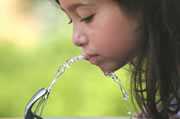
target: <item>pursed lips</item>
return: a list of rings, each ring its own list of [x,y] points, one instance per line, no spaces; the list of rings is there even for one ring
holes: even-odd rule
[[[93,64],[97,64],[97,60],[98,56],[97,54],[84,54],[85,59],[89,61],[89,62]]]

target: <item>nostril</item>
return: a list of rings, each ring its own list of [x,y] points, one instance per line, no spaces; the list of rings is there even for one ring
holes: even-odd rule
[[[83,43],[79,42],[78,41],[75,45],[79,46],[83,46]]]

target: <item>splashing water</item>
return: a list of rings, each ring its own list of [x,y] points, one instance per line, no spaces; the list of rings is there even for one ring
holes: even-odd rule
[[[122,86],[121,81],[115,73],[111,72],[112,73],[105,73],[105,76],[110,77],[119,87],[123,97],[124,101],[126,101],[127,102],[129,98],[128,94],[125,88]],[[132,112],[128,107],[124,107],[127,108],[128,112],[127,113],[130,117],[130,119],[132,118]]]
[[[60,77],[66,70],[67,69],[74,63],[78,61],[83,60],[85,59],[83,55],[78,55],[80,56],[76,56],[70,59],[69,59],[66,61],[65,62],[63,65],[60,65],[56,73],[55,74],[55,75],[52,82],[51,83],[48,88],[49,93],[50,92],[52,88]],[[118,84],[119,87],[123,97],[123,99],[127,101],[129,97],[127,92],[126,90],[122,85],[120,80],[116,74],[112,72],[110,73],[105,73],[105,76],[107,76],[111,78],[116,84]]]
[[[124,100],[127,101],[129,97],[127,92],[125,88],[122,86],[121,81],[115,73],[111,72],[112,73],[105,73],[105,76],[107,76],[111,78],[112,78],[112,79],[119,87],[122,94]]]
[[[71,65],[76,62],[84,59],[84,56],[80,55],[81,56],[76,56],[66,61],[65,62],[63,65],[60,65],[56,73],[55,74],[55,75],[52,82],[51,83],[48,88],[49,93],[50,92],[52,88],[55,84],[59,78],[66,70],[67,69],[71,66],[69,65]]]
[[[52,81],[48,87],[47,89],[48,93],[48,95],[47,95],[43,98],[42,98],[43,100],[42,99],[40,106],[39,105],[38,103],[38,106],[37,110],[39,109],[41,113],[40,114],[41,116],[44,106],[44,105],[43,102],[46,102],[51,91],[54,85],[55,85],[62,75],[72,64],[81,60],[83,60],[86,58],[82,55],[78,55],[80,56],[76,56],[65,61],[65,63],[59,66],[57,71],[56,72]],[[121,84],[121,82],[117,75],[114,73],[106,73],[105,76],[107,76],[111,78],[116,84],[118,84],[119,87],[122,94],[124,100],[127,101],[128,101],[129,96],[128,95],[127,91],[125,89]],[[131,115],[131,111],[128,111],[128,115],[132,116]],[[40,109],[39,107],[41,106],[41,104],[43,104],[43,105]]]
[[[80,56],[76,56],[70,59],[69,59],[66,61],[65,62],[63,65],[60,65],[56,73],[55,74],[55,75],[52,82],[51,83],[48,88],[49,93],[51,91],[53,86],[54,86],[58,79],[60,79],[60,77],[66,70],[67,69],[71,66],[69,65],[73,65],[72,64],[81,60],[84,60],[85,59],[83,55],[78,55]],[[116,74],[114,73],[106,73],[105,75],[110,77],[116,84],[118,84],[119,87],[122,94],[124,100],[128,100],[129,97],[127,92],[123,86],[122,85],[120,80]]]
[[[83,60],[84,58],[84,56],[80,56],[82,55],[78,56],[77,56],[70,59],[66,61],[63,65],[59,66],[59,67],[53,79],[48,88],[42,88],[36,92],[28,103],[25,108],[25,119],[44,119],[41,116],[48,99],[50,93],[53,87],[58,80],[59,78],[70,66],[71,65],[75,62],[80,61],[78,60]]]

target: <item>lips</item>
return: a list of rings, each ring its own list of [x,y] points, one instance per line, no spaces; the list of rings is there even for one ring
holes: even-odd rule
[[[89,61],[93,64],[97,64],[97,56],[93,56],[89,58]]]
[[[91,63],[93,64],[97,64],[97,60],[98,56],[97,54],[86,54],[84,55],[86,60],[87,60]]]

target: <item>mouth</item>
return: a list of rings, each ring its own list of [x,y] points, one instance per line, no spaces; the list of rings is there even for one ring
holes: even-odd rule
[[[87,60],[92,64],[96,64],[97,66],[98,56],[97,54],[86,54],[84,55],[86,60]]]

